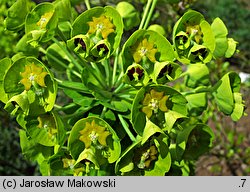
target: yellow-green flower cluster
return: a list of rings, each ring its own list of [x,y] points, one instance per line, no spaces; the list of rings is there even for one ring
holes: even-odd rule
[[[26,91],[30,90],[31,86],[37,84],[42,87],[46,87],[44,79],[45,79],[45,77],[48,73],[45,71],[44,71],[43,67],[35,65],[36,64],[32,63],[25,66],[25,71],[19,74],[22,76],[22,80],[21,78],[20,83],[24,85]]]
[[[42,29],[45,29],[47,24],[53,15],[53,12],[49,12],[45,13],[44,15],[42,15],[40,19],[36,24],[38,26]]]
[[[89,27],[88,34],[94,34],[94,33],[98,36],[100,33],[103,39],[107,39],[108,36],[115,31],[115,27],[113,23],[111,23],[110,19],[103,15],[99,16],[101,17],[93,17],[93,20],[89,22],[88,23]]]
[[[80,135],[81,135],[78,139],[85,143],[85,148],[88,148],[93,144],[98,146],[99,144],[103,147],[107,146],[106,141],[107,138],[110,134],[110,132],[106,130],[106,128],[95,123],[94,119],[91,123],[87,122],[86,123],[85,127],[80,131]]]
[[[157,159],[157,155],[158,153],[157,148],[153,145],[151,146],[147,149],[142,151],[141,151],[140,155],[141,153],[140,159],[138,165],[137,163],[138,168],[142,169],[149,168],[149,167],[151,164],[151,162]]]
[[[53,116],[49,116],[43,115],[45,116],[39,116],[37,119],[39,123],[37,127],[41,129],[45,129],[47,132],[49,138],[53,140],[54,140],[56,135],[58,131],[56,128],[55,122]]]
[[[146,57],[147,58],[152,62],[156,62],[155,55],[157,51],[153,42],[149,42],[145,37],[141,42],[139,42],[134,46],[132,50],[133,52],[133,58],[136,63],[140,63],[142,59]]]
[[[62,160],[63,164],[63,168],[68,168],[73,169],[75,162],[75,160],[73,159],[63,158]]]
[[[150,93],[146,93],[146,94],[142,102],[143,107],[142,108],[142,112],[146,114],[147,118],[149,118],[154,114],[158,113],[159,110],[163,112],[169,111],[166,105],[166,101],[168,100],[168,96],[163,94],[165,93],[163,92],[158,92],[154,89],[152,89],[151,88]]]
[[[202,42],[203,34],[199,25],[188,25],[186,28],[186,33],[189,35],[191,39],[193,38],[197,44],[201,44]]]

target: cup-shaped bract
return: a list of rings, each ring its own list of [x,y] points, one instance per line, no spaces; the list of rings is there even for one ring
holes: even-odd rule
[[[157,135],[153,130],[151,137],[146,141],[142,143],[142,138],[138,140],[128,147],[119,159],[117,160],[115,170],[117,175],[132,176],[138,176],[142,175],[149,176],[164,176],[169,170],[171,166],[171,155],[168,147],[169,145],[169,141],[165,134],[161,134],[161,133]]]
[[[139,135],[143,134],[146,123],[149,120],[156,124],[159,127],[164,130],[170,130],[177,119],[183,117],[187,116],[187,108],[186,104],[187,102],[184,96],[182,96],[179,92],[175,90],[170,87],[161,85],[150,85],[152,86],[147,86],[140,89],[136,95],[133,103],[131,112],[132,114],[132,123],[135,130]]]
[[[203,15],[196,11],[190,10],[183,15],[177,22],[174,27],[173,32],[173,39],[174,45],[178,60],[184,64],[201,63],[208,63],[212,58],[215,47],[215,39],[210,24],[204,19]]]
[[[186,86],[193,88],[195,88],[199,86],[206,86],[210,85],[209,72],[209,67],[208,69],[207,65],[201,64],[197,64],[195,65],[188,65],[186,72],[185,82]]]
[[[109,124],[102,119],[95,117],[89,117],[87,118],[83,118],[76,122],[71,131],[69,138],[68,146],[71,154],[73,158],[78,162],[84,160],[88,160],[95,164],[99,167],[101,165],[105,163],[113,163],[119,158],[121,150],[120,142],[118,137],[115,131],[111,128]],[[87,155],[91,153],[92,155]]]
[[[8,100],[8,95],[5,93],[3,85],[3,80],[6,73],[12,64],[12,60],[9,58],[5,58],[1,60],[0,61],[0,93],[1,91],[0,97],[0,101],[4,102],[5,104]]]
[[[235,121],[239,120],[242,116],[244,112],[244,105],[240,91],[240,88],[241,80],[238,74],[234,72],[228,72],[230,73],[226,73],[214,86],[213,89],[213,93],[212,93],[215,98],[215,101],[220,111],[224,113],[226,115],[230,115],[233,120]]]
[[[157,24],[153,24],[151,25],[146,29],[149,30],[154,31],[164,36],[166,35],[166,32],[163,26]]]
[[[105,58],[109,58],[110,54],[111,47],[109,42],[105,39],[106,40],[101,40],[92,47],[89,53],[90,53],[91,60],[96,61],[94,60],[99,60],[99,59],[101,60]]]
[[[168,82],[172,81],[176,79],[181,75],[182,71],[181,66],[177,64],[172,62],[156,62],[154,68],[154,73],[151,75],[154,83],[159,84],[164,84]]]
[[[89,40],[89,47],[86,47],[86,52],[85,56],[81,55],[85,60],[89,61],[98,62],[102,60],[111,56],[118,47],[120,43],[123,30],[123,24],[122,19],[119,13],[113,8],[109,6],[103,7],[105,8],[100,7],[96,7],[86,11],[79,15],[75,20],[72,26],[72,30],[71,35],[72,39],[67,42],[69,43],[73,39],[74,39],[80,35],[87,36],[84,38]],[[72,48],[74,50],[77,46]]]
[[[53,77],[52,73],[48,70],[46,66],[34,57],[22,57],[14,62],[8,70],[5,75],[3,81],[3,85],[4,91],[7,95],[9,101],[11,98],[21,94],[27,94],[28,102],[28,106],[29,110],[27,115],[34,116],[45,113],[52,110],[55,102],[57,91],[57,85]]]
[[[140,22],[139,13],[132,4],[128,3],[129,2],[122,1],[117,4],[116,9],[118,11],[122,18],[123,19],[124,27],[125,30],[130,30],[134,27],[138,25],[139,25]]]
[[[66,132],[64,128],[64,125],[58,114],[54,112],[47,112],[49,113],[39,115],[26,123],[26,128],[27,132],[32,139],[33,139],[38,143],[44,146],[50,146],[61,145],[63,144],[65,140]]]
[[[4,108],[5,108],[5,110],[9,112],[11,115],[15,115],[19,113],[20,112],[26,115],[28,115],[29,111],[29,102],[28,95],[27,91],[23,91],[21,94],[13,96],[6,104]]]
[[[89,56],[90,44],[90,40],[88,36],[86,35],[77,35],[75,36],[69,40],[68,40],[67,44],[68,48],[78,54],[83,58],[85,58]]]
[[[8,10],[7,18],[5,19],[4,23],[6,27],[7,30],[13,31],[17,31],[21,29],[24,25],[26,16],[30,10],[32,3],[26,0],[17,0]]]
[[[143,29],[135,31],[126,42],[123,47],[122,53],[123,65],[124,71],[126,71],[128,67],[134,63],[140,64],[147,72],[149,75],[153,73],[154,67],[154,63],[157,62],[161,62],[166,61],[170,62],[174,60],[175,58],[174,52],[172,46],[167,39],[158,33],[154,31],[146,30],[141,30]]]
[[[27,42],[32,44],[34,46],[38,46],[36,45],[40,42],[46,42],[48,41],[54,36],[55,30],[57,26],[58,19],[54,5],[51,3],[43,3],[39,4],[27,15],[25,23],[25,32],[28,36],[28,40]]]
[[[195,160],[202,155],[210,150],[213,144],[214,138],[215,136],[212,129],[208,126],[205,124],[200,123],[194,124],[193,124],[188,121],[185,121],[182,123],[178,125],[182,128],[182,130],[177,132],[176,143],[176,157],[178,161],[182,160],[183,159],[191,160]]]
[[[215,37],[216,45],[214,53],[214,57],[216,58],[223,57],[229,58],[233,55],[236,50],[236,46],[237,42],[232,39],[227,37],[228,33],[228,31],[223,21],[219,18],[215,18],[212,24],[211,23],[211,27]]]
[[[53,4],[55,8],[58,15],[58,17],[59,21],[63,21],[61,22],[67,21],[71,21],[72,17],[72,9],[70,0],[57,0],[53,2]]]
[[[129,84],[135,87],[139,87],[146,86],[149,81],[149,77],[146,71],[141,65],[134,63],[128,67],[126,72],[124,76],[124,81]]]

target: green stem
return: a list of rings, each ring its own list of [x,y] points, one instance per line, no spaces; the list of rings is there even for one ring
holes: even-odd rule
[[[83,68],[82,67],[72,55],[67,49],[67,48],[64,47],[57,39],[53,37],[52,39],[53,41],[54,42],[60,47],[72,62],[79,70],[81,72]]]
[[[66,134],[66,135],[70,135],[71,131],[67,131]],[[69,148],[65,147],[66,150],[69,150],[67,149]],[[63,148],[62,146],[61,148]]]
[[[46,51],[43,47],[39,47],[39,51],[46,55]]]
[[[118,47],[115,53],[114,67],[113,68],[112,81],[111,85],[114,86],[116,74],[118,62],[119,53],[119,49]]]
[[[75,90],[75,91],[84,93],[88,94],[92,94],[89,92],[87,91],[89,90],[77,88],[72,86],[70,86],[63,84],[63,81],[56,78],[53,79],[58,83],[58,87],[61,88],[66,88],[71,90]]]
[[[97,77],[98,77],[100,81],[103,81],[105,78],[103,74],[99,68],[98,66],[101,66],[96,64],[97,63],[91,62],[91,65],[93,69],[92,69],[95,73]]]
[[[131,140],[131,141],[135,142],[133,141],[136,141],[136,139],[130,130],[127,124],[127,123],[123,118],[121,114],[118,114],[118,117],[123,127]]]
[[[64,63],[56,57],[45,50],[44,48],[40,47],[39,50],[41,52],[47,56],[48,56],[62,67],[69,70],[71,73],[80,78],[81,78],[81,74],[77,72],[71,68],[70,68]]]
[[[199,89],[195,90],[194,90],[183,92],[180,93],[185,96],[189,94],[202,93],[212,93],[214,90],[214,88],[210,86],[208,87],[203,87]]]
[[[85,4],[88,10],[92,9],[91,8],[89,1],[90,0],[85,0]]]
[[[139,29],[143,29],[144,24],[148,14],[152,1],[153,0],[148,0],[147,3],[146,8],[145,8],[143,16],[140,24]]]
[[[122,84],[123,79],[124,78],[122,78],[124,74],[125,73],[121,72],[116,82],[115,83],[114,87],[120,86],[121,82]]]
[[[56,110],[59,110],[63,107],[62,106],[55,104],[54,103],[54,108],[55,106]]]
[[[113,93],[115,94],[119,93],[122,88],[123,90],[124,84],[122,82],[114,91]]]
[[[98,71],[100,74],[99,69],[98,70],[96,68],[98,68],[96,65],[95,71],[96,70],[97,70],[97,74],[94,70],[93,72],[93,66],[91,69],[91,66],[83,60],[80,56],[76,54],[76,55],[81,62],[88,71],[92,74],[102,87],[102,88],[106,89],[106,86],[104,82],[103,81],[102,76],[98,75],[100,76],[97,75]],[[95,63],[91,63],[92,65]]]
[[[55,109],[55,111],[64,111],[72,108],[78,105],[74,104],[76,103],[71,103],[71,104],[64,106],[60,106],[56,104],[54,105]]]
[[[102,63],[104,66],[106,76],[107,86],[110,87],[111,85],[111,74],[110,76],[111,71],[110,62],[109,64],[108,60],[104,60]]]
[[[143,29],[147,29],[149,23],[151,18],[157,2],[157,0],[153,0],[153,2],[151,6],[148,14],[144,25],[143,28]]]
[[[67,38],[66,38],[61,30],[57,27],[58,36],[62,39],[60,40],[62,40],[66,43],[67,42]]]
[[[107,110],[107,107],[104,106],[102,112],[100,116],[100,118],[103,118]]]
[[[47,55],[53,59],[51,60],[53,60],[59,64],[61,66],[68,70],[73,74],[78,77],[81,78],[81,74],[71,68],[70,68],[64,63],[58,59],[54,56],[48,53]]]

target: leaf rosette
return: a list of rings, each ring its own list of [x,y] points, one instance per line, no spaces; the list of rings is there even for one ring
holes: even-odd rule
[[[122,19],[119,13],[113,8],[109,6],[103,7],[105,8],[100,7],[96,7],[86,11],[79,15],[75,20],[72,27],[71,35],[72,39],[68,40],[68,45],[71,49],[77,53],[84,59],[88,61],[98,62],[106,58],[109,58],[118,47],[120,42],[123,31],[123,24]]]
[[[204,19],[203,15],[198,12],[191,10],[183,15],[177,22],[174,27],[173,32],[173,40],[176,53],[179,61],[185,64],[200,63],[208,63],[212,58],[215,47],[215,39],[210,24]]]

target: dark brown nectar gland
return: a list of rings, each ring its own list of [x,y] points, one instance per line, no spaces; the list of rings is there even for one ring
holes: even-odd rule
[[[77,48],[78,44],[80,44],[84,52],[85,50],[86,52],[86,45],[84,41],[80,38],[76,38],[74,41],[75,48],[76,46]]]
[[[202,48],[196,51],[192,52],[193,57],[194,55],[194,60],[200,60],[202,59],[198,56],[201,56],[203,60],[204,59],[205,59],[208,53],[207,49],[206,48]]]
[[[108,47],[104,44],[101,44],[97,46],[97,50],[98,52],[103,51],[104,54],[106,55],[109,51]]]
[[[163,67],[160,72],[158,76],[158,78],[160,78],[164,77],[166,73],[169,75],[172,73],[173,69],[174,68],[170,65],[167,65]],[[167,76],[166,78],[168,79]]]
[[[187,43],[188,39],[185,35],[180,35],[182,36],[176,36],[175,40],[179,42],[178,43],[182,45],[183,44]]]
[[[137,78],[135,78],[137,75],[138,80],[141,80],[144,75],[144,73],[143,69],[138,68],[140,67],[136,68],[134,67],[130,69],[127,74],[130,80],[131,81]]]

